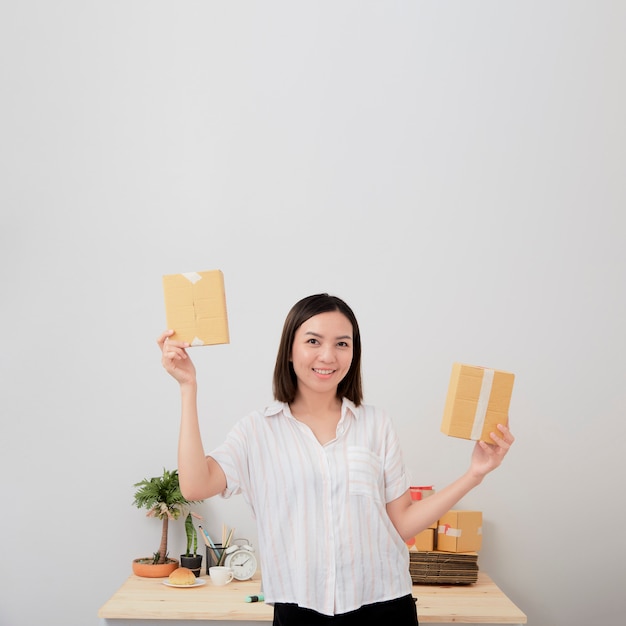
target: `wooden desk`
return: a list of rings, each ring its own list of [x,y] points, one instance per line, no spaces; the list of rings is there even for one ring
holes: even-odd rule
[[[171,588],[162,584],[162,579],[140,578],[132,574],[121,587],[99,610],[98,616],[113,626],[120,626],[125,623],[136,625],[145,620],[152,625],[156,621],[177,620],[185,622],[201,620],[227,623],[235,621],[240,623],[257,624],[272,621],[273,609],[263,602],[249,603],[245,601],[246,596],[258,593],[260,588],[260,578],[242,582],[236,581],[222,587],[213,586],[209,578],[205,586],[187,589]],[[486,574],[479,572],[477,583],[470,585],[449,586],[413,585],[413,596],[417,598],[419,623],[526,624],[526,616],[497,586]]]

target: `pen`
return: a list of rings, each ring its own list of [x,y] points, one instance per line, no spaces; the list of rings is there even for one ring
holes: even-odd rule
[[[210,546],[213,550],[215,554],[218,559],[220,558],[220,553],[213,542],[208,533],[201,525],[198,525],[202,532],[208,541]]]

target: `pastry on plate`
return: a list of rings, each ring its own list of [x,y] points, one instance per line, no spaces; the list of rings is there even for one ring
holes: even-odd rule
[[[195,575],[192,570],[185,567],[179,567],[170,574],[168,578],[168,583],[175,585],[188,585],[190,586],[196,584],[196,579]]]

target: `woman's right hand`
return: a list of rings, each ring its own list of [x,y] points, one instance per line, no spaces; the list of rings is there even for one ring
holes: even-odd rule
[[[157,341],[162,353],[162,357],[161,362],[166,371],[181,385],[196,382],[196,372],[195,367],[191,359],[187,353],[188,343],[171,340],[170,337],[174,334],[174,330],[168,330],[161,334]]]

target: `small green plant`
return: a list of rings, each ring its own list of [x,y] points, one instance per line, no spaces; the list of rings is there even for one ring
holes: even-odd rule
[[[156,518],[162,521],[161,543],[158,551],[153,554],[152,561],[156,564],[163,564],[167,562],[168,529],[170,520],[176,520],[187,511],[192,502],[185,499],[180,490],[178,472],[177,470],[169,471],[164,468],[162,476],[145,479],[133,485],[137,488],[134,498],[134,505],[138,508],[148,508],[147,516]]]
[[[186,549],[186,556],[197,556],[197,551],[198,539],[197,530],[194,525],[193,520],[193,514],[189,512],[185,520],[185,529],[187,542]]]

